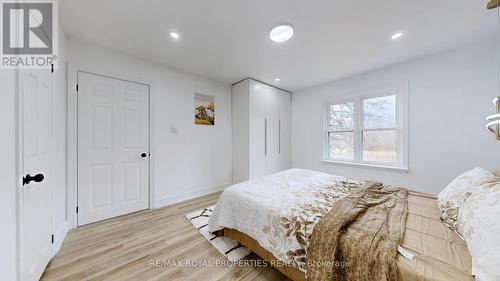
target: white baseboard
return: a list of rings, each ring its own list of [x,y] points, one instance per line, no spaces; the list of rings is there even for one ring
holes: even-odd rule
[[[53,256],[54,256],[58,253],[69,230],[69,225],[67,221],[66,221],[60,225],[55,231],[54,236],[55,236],[53,250]]]
[[[225,185],[219,186],[195,191],[161,199],[158,199],[154,201],[154,208],[158,208],[166,206],[171,205],[185,201],[199,197],[223,190],[231,184],[227,184]]]

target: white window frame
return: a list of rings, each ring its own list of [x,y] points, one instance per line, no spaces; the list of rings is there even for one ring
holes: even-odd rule
[[[324,154],[322,162],[381,168],[391,169],[395,170],[408,171],[408,128],[409,124],[408,119],[408,85],[389,88],[379,90],[366,91],[347,98],[339,98],[325,103],[324,110]],[[330,159],[329,146],[329,133],[339,131],[330,130],[329,125],[329,106],[343,103],[354,103],[354,114],[353,118],[354,122],[354,159]],[[396,163],[392,163],[369,161],[363,160],[363,131],[370,131],[393,130],[395,129],[397,133],[397,158]],[[364,120],[363,115],[364,111],[363,100],[381,97],[388,96],[396,94],[396,128],[370,129],[364,129]]]

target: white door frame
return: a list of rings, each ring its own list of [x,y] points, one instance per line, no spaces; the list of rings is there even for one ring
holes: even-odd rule
[[[22,120],[23,108],[21,96],[21,81],[20,70],[12,70],[15,71],[15,91],[16,95],[15,100],[16,107],[15,122],[15,134],[16,138],[15,142],[16,148],[15,147],[16,153],[15,157],[16,161],[15,165],[16,167],[16,229],[16,280],[20,280],[21,270],[21,257],[20,259],[21,253],[21,216],[22,204],[21,189],[23,186],[23,179],[22,181],[23,173],[23,154],[21,142],[23,141],[23,129]]]
[[[102,70],[95,70],[86,68],[68,63],[68,97],[67,128],[68,132],[67,167],[68,190],[67,195],[67,213],[68,223],[71,228],[77,228],[77,218],[76,207],[78,203],[77,193],[78,187],[77,175],[78,173],[78,145],[78,131],[77,129],[78,115],[77,92],[76,87],[78,80],[78,72],[83,72],[95,75],[144,85],[148,87],[149,101],[149,151],[150,155],[149,160],[149,209],[154,208],[154,184],[153,180],[154,162],[155,153],[154,152],[152,127],[153,121],[151,107],[153,103],[153,98],[151,94],[151,81],[135,77],[131,77],[126,74],[118,73]]]

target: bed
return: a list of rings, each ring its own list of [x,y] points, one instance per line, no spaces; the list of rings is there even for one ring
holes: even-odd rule
[[[291,279],[297,281],[306,280],[307,266],[307,251],[315,225],[331,211],[337,201],[347,197],[366,183],[342,177],[301,169],[291,169],[259,179],[234,185],[228,188],[222,193],[209,223],[210,232],[222,231],[224,235],[236,240],[267,261]],[[397,280],[413,281],[430,280],[437,281],[444,280],[474,280],[471,273],[471,258],[465,242],[453,231],[445,226],[440,220],[440,211],[436,204],[436,196],[410,191],[407,197],[407,218],[403,224],[404,234],[399,244],[402,249],[396,260],[397,268]],[[408,252],[413,258],[402,256]]]

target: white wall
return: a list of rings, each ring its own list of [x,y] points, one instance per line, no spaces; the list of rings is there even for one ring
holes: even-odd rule
[[[230,85],[212,81],[198,76],[175,70],[166,66],[147,61],[81,41],[70,37],[68,41],[68,57],[70,63],[73,67],[97,73],[103,73],[134,80],[150,82],[151,88],[151,104],[152,122],[151,126],[152,142],[152,167],[154,175],[151,185],[154,189],[155,205],[159,206],[183,200],[219,190],[231,183],[231,98]],[[216,104],[216,121],[215,126],[194,125],[194,93],[200,93],[215,96]],[[170,128],[177,128],[177,134],[170,133]]]
[[[16,261],[17,257],[16,244],[17,239],[16,236],[16,199],[17,201],[16,192],[17,188],[16,175],[16,128],[15,124],[16,110],[16,88],[17,80],[14,70],[0,70],[0,133],[1,131],[0,144],[0,223],[1,227],[0,236],[0,247],[1,251],[0,258],[0,275],[2,280],[16,280]]]
[[[500,144],[485,128],[485,117],[494,113],[493,98],[498,95],[497,87],[496,46],[494,40],[486,40],[456,50],[384,68],[356,76],[299,91],[293,94],[292,111],[292,167],[305,168],[361,179],[379,180],[389,184],[403,185],[415,190],[434,193],[438,193],[457,175],[469,169],[479,166],[490,169],[500,168]],[[323,156],[324,132],[324,103],[337,97],[344,97],[368,90],[393,87],[409,81],[409,172],[405,173],[369,168],[364,168],[320,162]]]

